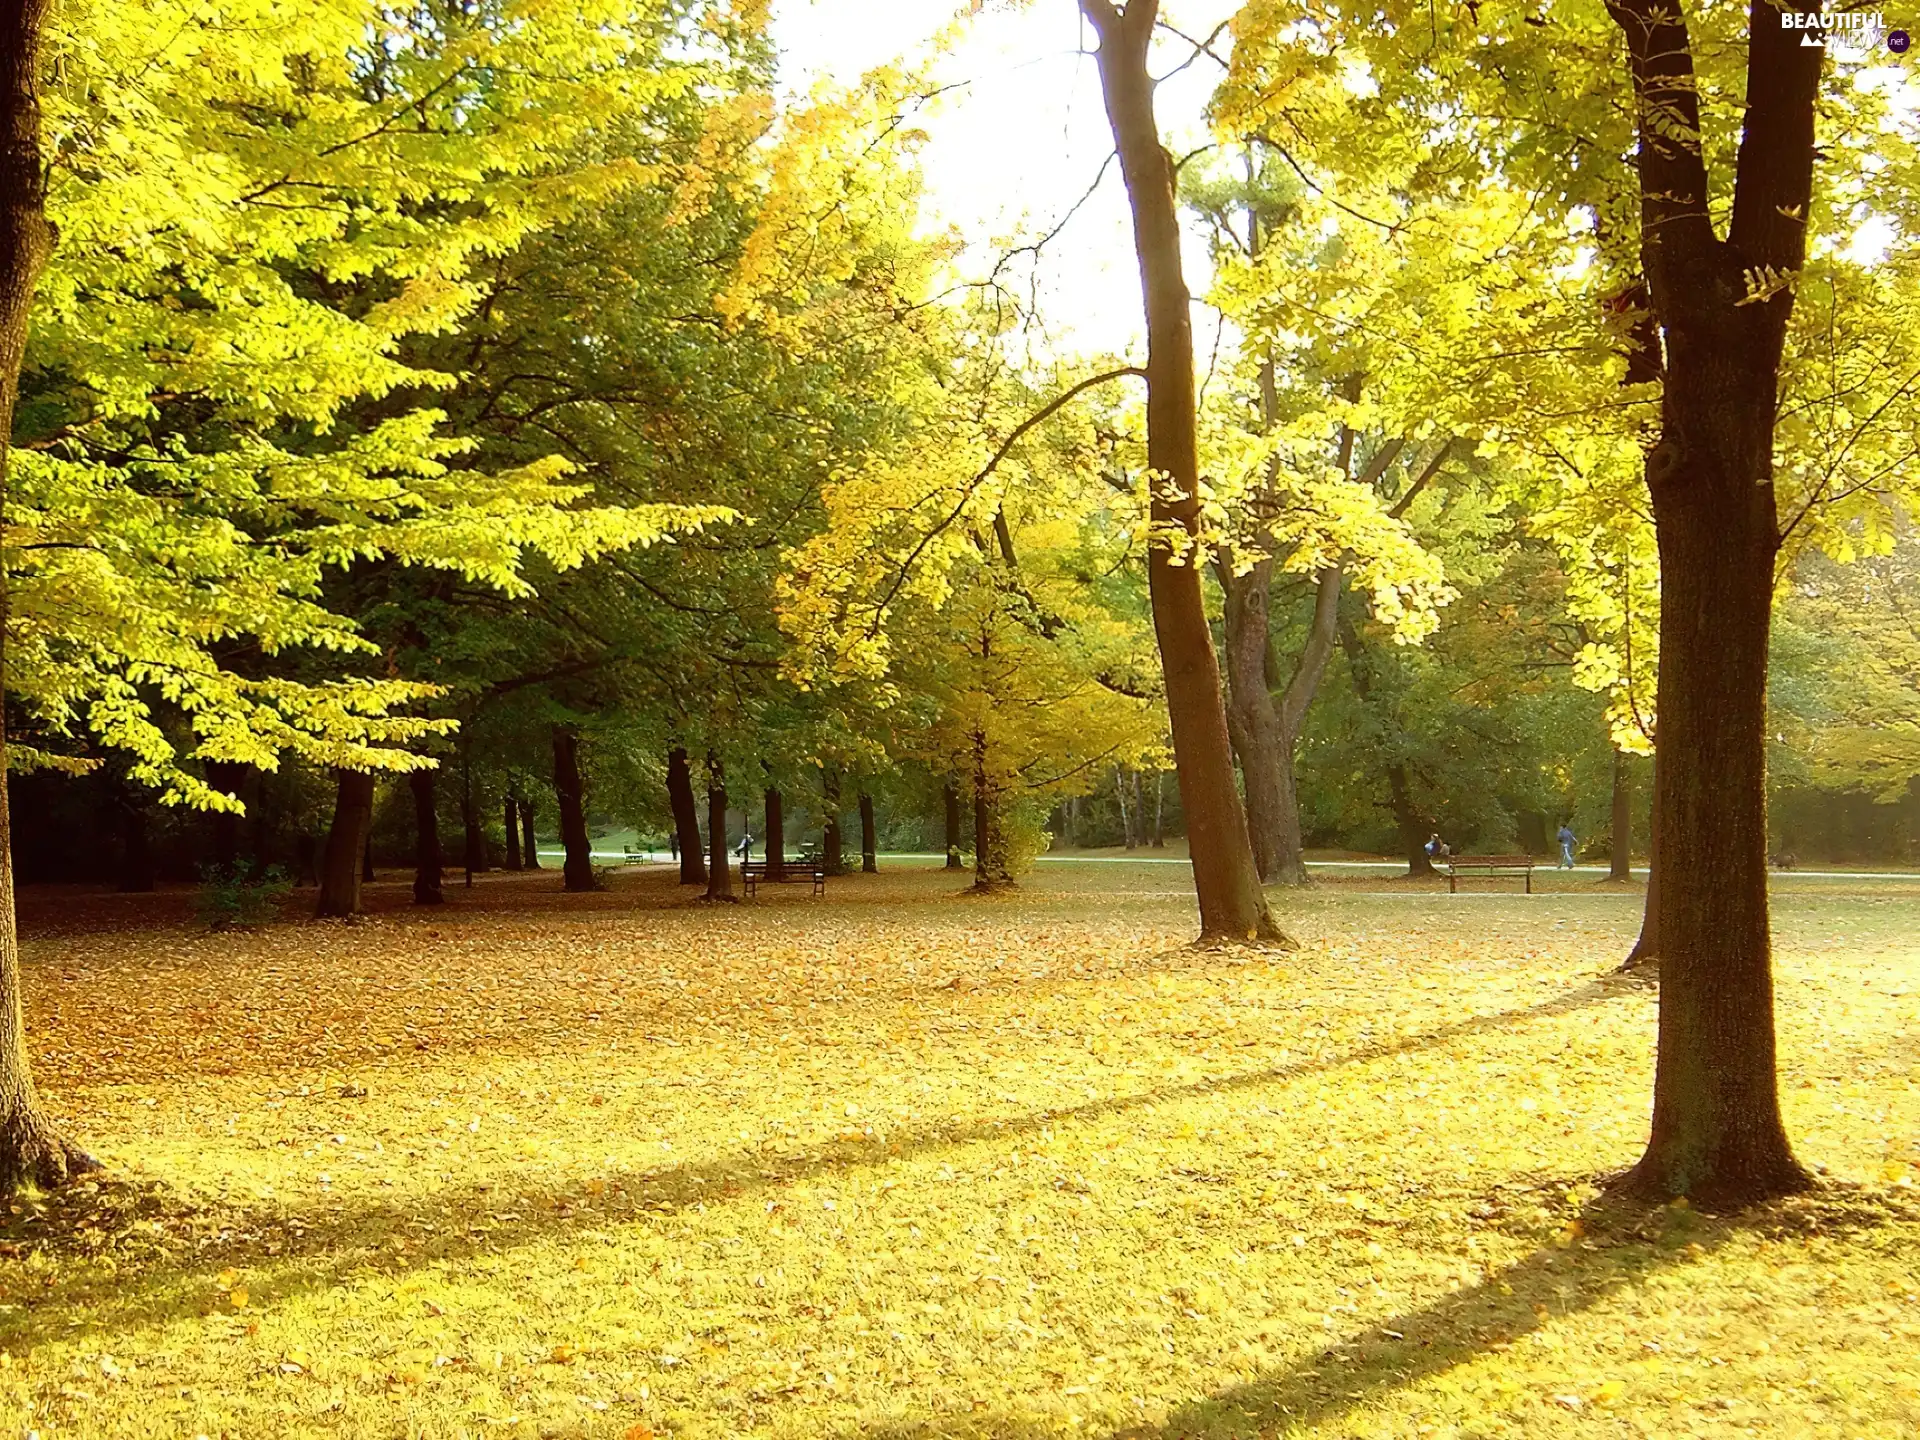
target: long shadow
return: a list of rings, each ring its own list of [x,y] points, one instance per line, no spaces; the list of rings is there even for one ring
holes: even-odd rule
[[[1831,1234],[1889,1223],[1913,1224],[1920,1212],[1861,1191],[1804,1197],[1733,1219],[1648,1209],[1609,1198],[1590,1204],[1581,1215],[1582,1238],[1566,1246],[1547,1245],[1484,1281],[1346,1338],[1292,1366],[1187,1403],[1159,1424],[1131,1426],[1110,1433],[1107,1440],[1247,1440],[1330,1421],[1366,1403],[1454,1368],[1542,1328],[1555,1319],[1585,1311],[1665,1268],[1694,1262],[1745,1228]],[[936,1436],[1016,1437],[1044,1432],[1018,1417],[975,1415],[865,1427],[847,1433],[846,1440],[930,1440]]]
[[[1547,1245],[1483,1281],[1351,1336],[1293,1367],[1234,1386],[1183,1405],[1161,1424],[1125,1428],[1110,1440],[1224,1440],[1270,1433],[1283,1426],[1309,1427],[1349,1412],[1367,1401],[1447,1371],[1546,1326],[1551,1320],[1587,1310],[1662,1269],[1689,1261],[1725,1242],[1736,1226],[1686,1212],[1648,1212],[1605,1199],[1587,1207],[1580,1218],[1586,1237],[1566,1247]]]
[[[274,1211],[199,1209],[159,1187],[110,1183],[55,1193],[41,1213],[11,1218],[0,1229],[0,1249],[17,1254],[29,1248],[76,1256],[112,1253],[117,1268],[104,1299],[86,1279],[52,1285],[0,1283],[0,1291],[19,1308],[0,1311],[0,1347],[23,1352],[55,1336],[70,1336],[75,1305],[84,1304],[99,1333],[117,1334],[205,1310],[213,1274],[228,1265],[249,1267],[254,1309],[364,1273],[379,1273],[499,1251],[554,1235],[631,1223],[717,1199],[730,1200],[799,1181],[887,1165],[930,1151],[1025,1135],[1076,1121],[1095,1121],[1167,1103],[1246,1090],[1431,1048],[1468,1036],[1569,1013],[1635,992],[1637,985],[1608,975],[1533,1006],[1475,1016],[1411,1036],[1369,1044],[1330,1056],[1003,1118],[939,1124],[831,1144],[795,1157],[742,1153],[627,1176],[600,1187],[523,1187],[514,1191],[480,1184],[313,1217]],[[154,1237],[173,1231],[176,1248],[163,1251]]]

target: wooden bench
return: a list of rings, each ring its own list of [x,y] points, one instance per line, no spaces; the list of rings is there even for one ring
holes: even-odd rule
[[[828,872],[824,862],[806,859],[784,861],[779,873],[770,873],[767,861],[744,860],[741,864],[742,881],[747,897],[752,899],[759,883],[788,883],[811,882],[814,896],[823,896]]]
[[[630,843],[624,847],[623,863],[629,865],[651,862],[651,852],[640,849]]]
[[[1526,893],[1531,894],[1531,874],[1536,862],[1532,855],[1457,855],[1448,857],[1446,862],[1450,893],[1456,893],[1461,871],[1477,871],[1492,877],[1502,875],[1524,875]]]

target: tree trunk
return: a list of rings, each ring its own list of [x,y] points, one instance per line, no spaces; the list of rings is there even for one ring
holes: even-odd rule
[[[505,870],[516,872],[522,870],[521,847],[517,818],[517,809],[513,795],[508,794],[503,801],[503,832],[505,855]]]
[[[727,842],[727,800],[723,762],[710,751],[706,759],[708,781],[707,798],[709,850],[707,891],[705,898],[714,901],[733,901],[737,898],[733,890]]]
[[[118,813],[122,841],[117,889],[123,893],[142,893],[153,891],[155,878],[149,835],[148,813],[140,796],[124,783],[116,785],[115,807]]]
[[[709,881],[698,817],[696,799],[692,785],[689,758],[684,747],[675,747],[669,752],[667,768],[667,786],[679,849],[680,883],[705,886]]]
[[[53,235],[44,215],[45,171],[39,148],[40,120],[38,91],[42,41],[50,7],[47,0],[12,0],[0,5],[0,513],[4,513],[8,490],[9,446],[34,287],[52,247]],[[51,1189],[77,1174],[98,1170],[98,1163],[60,1135],[39,1107],[26,1045],[17,934],[3,703],[0,704],[0,1195],[29,1182]],[[0,553],[0,703],[4,695],[5,633],[8,622],[5,556]]]
[[[415,829],[415,876],[413,884],[414,902],[419,905],[436,905],[444,902],[442,871],[444,862],[439,831],[436,798],[437,774],[436,770],[424,769],[410,773],[409,783],[414,805]]]
[[[946,856],[944,868],[948,870],[961,870],[965,868],[962,856],[961,835],[961,802],[959,793],[955,785],[949,782],[943,787],[945,848]]]
[[[1632,780],[1629,755],[1615,748],[1612,757],[1612,791],[1609,881],[1624,881],[1631,879],[1632,795]]]
[[[524,797],[518,802],[522,831],[523,866],[530,871],[542,869],[538,854],[533,801]]]
[[[1164,848],[1165,844],[1164,820],[1165,816],[1165,771],[1156,770],[1154,812],[1151,844],[1155,848]]]
[[[373,859],[371,847],[370,828],[369,824],[369,834],[363,839],[361,853],[361,879],[363,883],[370,883],[378,879]]]
[[[1125,850],[1132,851],[1137,846],[1135,817],[1129,801],[1127,774],[1124,767],[1115,767],[1115,793],[1120,816],[1123,843]]]
[[[225,873],[231,875],[238,871],[240,848],[240,815],[230,811],[217,811],[211,815],[212,849],[212,863]],[[209,787],[239,798],[248,767],[232,761],[209,761],[206,766],[206,777]]]
[[[877,858],[877,832],[874,805],[871,795],[863,791],[859,796],[859,810],[861,826],[862,873],[878,873]]]
[[[1660,830],[1658,820],[1658,779],[1660,764],[1657,751],[1654,760],[1654,796],[1651,808],[1647,882],[1643,907],[1643,925],[1634,945],[1620,967],[1622,971],[1649,970],[1658,964],[1660,953],[1658,919],[1659,914],[1661,865],[1660,860]]]
[[[1657,702],[1663,763],[1656,767],[1657,887],[1648,891],[1661,962],[1661,991],[1654,1119],[1648,1151],[1634,1172],[1634,1187],[1656,1197],[1687,1194],[1703,1205],[1727,1206],[1798,1189],[1809,1183],[1786,1141],[1777,1095],[1766,862],[1765,696],[1774,539],[1770,494],[1762,516],[1740,517],[1760,504],[1735,505],[1730,485],[1698,483],[1702,497],[1670,498],[1656,515],[1662,560],[1661,663]]]
[[[1413,801],[1411,783],[1404,763],[1396,759],[1384,767],[1388,781],[1389,803],[1407,860],[1409,879],[1438,874],[1424,845],[1434,830],[1429,821],[1419,813]],[[1337,622],[1339,640],[1347,656],[1356,695],[1365,706],[1371,702],[1373,674],[1364,643],[1350,618],[1342,617]]]
[[[777,788],[768,788],[764,794],[766,832],[764,837],[766,872],[770,879],[783,876],[785,868],[784,843],[784,811],[782,794]]]
[[[837,876],[845,873],[840,811],[841,801],[841,785],[839,773],[832,767],[824,767],[823,772],[823,789],[826,811],[823,838],[823,862],[829,874]]]
[[[1003,822],[999,810],[999,795],[989,767],[987,738],[983,732],[976,731],[974,738],[974,840],[976,857],[974,891],[986,892],[1006,889],[1014,884],[1005,849]]]
[[[563,870],[565,891],[586,892],[595,890],[591,844],[587,829],[584,804],[584,789],[579,767],[577,733],[567,725],[553,728],[554,780],[562,844],[565,852]]]
[[[1123,14],[1108,0],[1081,0],[1082,9],[1099,35],[1098,58],[1106,109],[1129,196],[1148,333],[1148,468],[1166,480],[1154,485],[1150,503],[1154,537],[1148,555],[1149,590],[1200,913],[1202,940],[1284,940],[1265,903],[1236,784],[1220,682],[1196,554],[1174,555],[1166,535],[1178,529],[1191,541],[1199,531],[1199,471],[1190,298],[1182,270],[1175,168],[1158,134],[1147,55],[1158,15],[1158,0],[1130,0]]]
[[[464,883],[467,888],[473,887],[475,875],[487,870],[486,839],[474,793],[470,752],[462,745],[462,779],[461,802]]]
[[[366,840],[371,823],[374,780],[372,772],[339,768],[335,808],[322,859],[317,914],[322,917],[346,917],[362,913],[361,891]]]
[[[1755,294],[1754,276],[1795,275],[1804,262],[1812,192],[1816,100],[1824,54],[1756,7],[1748,38],[1747,101],[1726,240],[1714,231],[1697,84],[1684,14],[1655,0],[1615,0],[1609,8],[1624,33],[1637,104],[1643,266],[1666,348],[1660,440],[1647,455],[1646,475],[1658,542],[1662,593],[1657,708],[1661,762],[1655,768],[1657,923],[1661,986],[1653,1118],[1647,1151],[1628,1178],[1629,1188],[1652,1199],[1686,1196],[1701,1206],[1727,1209],[1810,1185],[1787,1140],[1778,1103],[1766,859],[1766,690],[1771,608],[1780,535],[1772,477],[1778,374],[1795,292],[1789,283]]]

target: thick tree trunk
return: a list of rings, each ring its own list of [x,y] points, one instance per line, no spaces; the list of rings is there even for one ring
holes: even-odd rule
[[[1297,813],[1292,794],[1291,737],[1284,734],[1268,683],[1270,639],[1270,595],[1274,558],[1265,556],[1244,573],[1236,575],[1228,565],[1219,567],[1224,596],[1224,640],[1230,732],[1241,767],[1250,840],[1258,873],[1265,883],[1305,884],[1308,876],[1298,860]],[[1290,867],[1284,861],[1285,837],[1291,819],[1296,863]]]
[[[533,801],[523,798],[518,803],[522,832],[523,866],[530,871],[542,869],[538,854]]]
[[[1175,168],[1158,134],[1147,55],[1158,16],[1158,0],[1130,0],[1123,14],[1108,0],[1081,0],[1082,9],[1099,35],[1098,59],[1106,108],[1130,201],[1148,334],[1148,468],[1166,480],[1154,486],[1150,504],[1155,537],[1147,556],[1150,601],[1160,658],[1199,908],[1202,940],[1285,940],[1266,908],[1236,782],[1220,682],[1201,582],[1200,556],[1190,552],[1199,524],[1199,469],[1190,297],[1182,270]],[[1189,553],[1174,555],[1166,536],[1183,530]]]
[[[1241,577],[1222,572],[1231,726],[1245,781],[1248,823],[1257,866],[1267,884],[1308,885],[1294,768],[1297,739],[1334,647],[1343,572],[1336,566],[1320,573],[1316,584],[1314,612],[1305,642],[1283,691],[1276,697],[1270,610],[1273,561],[1265,558]],[[1351,460],[1352,432],[1343,432],[1341,464]]]
[[[1758,435],[1711,436],[1743,408],[1724,395],[1697,422],[1720,446],[1695,450],[1701,474],[1671,477],[1655,487],[1662,568],[1661,664],[1657,706],[1663,762],[1655,766],[1657,849],[1648,910],[1659,946],[1661,994],[1654,1119],[1649,1146],[1630,1183],[1650,1196],[1688,1195],[1701,1204],[1728,1207],[1809,1184],[1786,1139],[1777,1094],[1766,861],[1765,696],[1775,541],[1772,495],[1743,476],[1764,471],[1771,429],[1769,409]],[[1669,380],[1669,424],[1687,417]]]
[[[708,877],[688,756],[684,747],[675,747],[669,752],[667,768],[667,786],[679,849],[680,883],[706,886]]]
[[[1637,156],[1642,208],[1642,263],[1666,346],[1660,441],[1648,454],[1646,473],[1658,540],[1662,596],[1655,809],[1660,1005],[1653,1119],[1647,1151],[1628,1179],[1629,1188],[1652,1199],[1686,1196],[1699,1205],[1726,1209],[1810,1185],[1787,1140],[1778,1102],[1766,858],[1766,686],[1772,598],[1780,536],[1772,474],[1779,368],[1795,293],[1790,283],[1755,292],[1756,277],[1792,276],[1804,263],[1815,150],[1815,105],[1824,55],[1756,5],[1748,38],[1747,105],[1725,241],[1714,230],[1697,83],[1684,14],[1653,0],[1615,0],[1609,7],[1625,35],[1641,133]]]
[[[974,738],[974,846],[976,855],[974,890],[984,892],[1003,890],[1013,885],[1005,844],[1003,821],[999,812],[1000,798],[989,765],[988,743],[984,732],[976,732]]]
[[[784,811],[782,794],[777,788],[767,788],[764,795],[765,813],[765,834],[764,841],[767,875],[771,879],[783,876],[785,868],[784,841]]]
[[[316,913],[322,917],[346,917],[362,913],[361,891],[366,840],[371,823],[374,780],[372,772],[344,769],[337,770],[336,804],[321,863],[320,888]]]
[[[591,844],[586,822],[583,784],[579,767],[577,733],[566,725],[553,728],[554,780],[562,844],[565,854],[563,869],[565,891],[586,892],[595,890]]]
[[[733,901],[737,898],[733,889],[727,841],[727,799],[723,762],[709,751],[706,762],[708,780],[707,799],[709,851],[706,899],[714,901]]]
[[[415,876],[413,884],[414,902],[419,905],[436,905],[444,902],[442,873],[444,862],[440,837],[436,801],[437,771],[424,769],[412,772],[408,778],[414,806],[415,830]]]
[[[8,489],[9,444],[35,283],[52,247],[53,235],[44,213],[45,171],[39,148],[40,117],[38,93],[42,41],[50,8],[48,0],[8,0],[0,5],[0,513],[4,513]],[[76,1174],[99,1169],[98,1163],[60,1135],[39,1107],[26,1046],[16,919],[3,703],[0,703],[0,1194],[11,1193],[24,1183],[55,1187]],[[5,556],[0,553],[0,702],[4,697],[5,633],[8,622]]]
[[[962,856],[961,831],[961,800],[957,787],[949,782],[943,788],[945,846],[946,857],[944,868],[948,870],[963,870],[965,866]]]
[[[522,870],[520,838],[517,819],[517,808],[513,796],[509,794],[503,799],[503,812],[504,869],[515,872]]]
[[[840,809],[841,805],[841,786],[839,772],[830,766],[823,769],[823,790],[826,813],[823,834],[823,862],[829,874],[838,876],[845,873]]]
[[[1632,800],[1632,780],[1629,755],[1615,748],[1612,757],[1612,790],[1609,881],[1629,881],[1631,876]]]
[[[874,804],[871,795],[863,791],[859,796],[859,810],[861,826],[862,873],[877,873],[877,831]]]

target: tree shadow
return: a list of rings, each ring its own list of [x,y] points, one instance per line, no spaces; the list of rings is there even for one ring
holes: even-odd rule
[[[1242,1440],[1312,1427],[1506,1346],[1565,1316],[1582,1312],[1668,1268],[1694,1263],[1743,1230],[1772,1234],[1840,1233],[1920,1220],[1920,1211],[1869,1191],[1836,1189],[1752,1210],[1737,1217],[1712,1217],[1685,1210],[1651,1209],[1607,1196],[1587,1206],[1570,1232],[1488,1279],[1347,1337],[1287,1368],[1187,1402],[1162,1421],[1110,1431],[1106,1440]],[[1019,1437],[1054,1432],[1013,1416],[957,1416],[855,1428],[844,1440],[932,1440],[936,1437]]]
[[[14,1308],[0,1309],[0,1348],[21,1352],[72,1333],[76,1306],[96,1334],[117,1334],[208,1311],[216,1295],[212,1276],[229,1265],[248,1267],[253,1310],[363,1274],[385,1273],[515,1248],[547,1237],[636,1223],[716,1200],[729,1201],[797,1182],[881,1167],[936,1150],[1020,1137],[1065,1124],[1103,1120],[1168,1103],[1234,1093],[1447,1044],[1461,1038],[1577,1011],[1636,991],[1632,984],[1604,976],[1532,1006],[1474,1016],[1418,1033],[1284,1065],[1004,1117],[961,1120],[836,1141],[794,1157],[743,1152],[575,1185],[506,1187],[485,1183],[316,1213],[229,1206],[174,1193],[162,1184],[95,1179],[60,1191],[0,1225],[0,1256],[111,1257],[115,1270],[107,1281],[92,1266],[64,1281],[56,1268],[3,1286]]]

